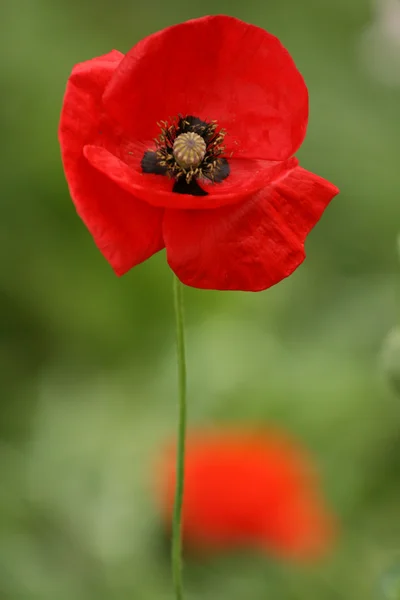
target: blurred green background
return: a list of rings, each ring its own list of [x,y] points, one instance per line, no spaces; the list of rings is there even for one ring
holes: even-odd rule
[[[188,562],[185,571],[187,598],[197,600],[273,599],[277,600],[390,598],[381,582],[387,572],[400,572],[400,402],[385,380],[380,358],[383,339],[397,321],[399,268],[395,245],[400,223],[399,183],[400,23],[389,11],[400,11],[398,0],[382,0],[375,5],[363,0],[188,1],[85,0],[2,0],[0,9],[1,95],[0,345],[1,394],[0,449],[0,600],[160,600],[173,598],[167,554],[163,548],[151,489],[152,463],[160,444],[175,431],[177,392],[170,274],[162,252],[121,279],[115,277],[76,215],[64,180],[57,139],[58,118],[66,80],[74,64],[116,48],[125,52],[145,35],[171,24],[206,14],[227,13],[257,24],[277,35],[294,57],[309,86],[312,114],[307,138],[299,154],[303,166],[335,182],[342,190],[307,241],[307,260],[291,278],[263,294],[219,293],[186,289],[190,419],[193,424],[252,421],[281,424],[314,452],[328,501],[340,519],[342,531],[333,554],[319,564],[307,567],[253,556],[222,557],[207,563]]]

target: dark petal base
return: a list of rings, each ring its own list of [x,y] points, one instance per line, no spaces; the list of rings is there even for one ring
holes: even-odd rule
[[[225,179],[227,178],[230,173],[230,167],[228,161],[224,158],[220,158],[216,167],[213,172],[213,177],[212,181],[215,183],[220,183]]]
[[[146,151],[141,161],[141,165],[143,173],[148,173],[162,175],[167,175],[167,168],[158,164],[158,158],[156,152],[150,151]]]
[[[179,194],[186,194],[194,196],[205,196],[209,194],[201,188],[197,181],[193,179],[190,183],[187,183],[185,179],[180,179],[175,182],[172,191]]]
[[[207,128],[208,124],[200,119],[196,117],[190,115],[185,117],[180,117],[179,120],[178,126],[180,133],[194,132],[199,134]]]

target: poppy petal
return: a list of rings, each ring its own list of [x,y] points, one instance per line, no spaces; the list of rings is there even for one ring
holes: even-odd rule
[[[329,202],[339,192],[335,185],[297,166],[284,177],[244,202],[210,211],[166,210],[163,227],[168,263],[172,269],[184,284],[194,287],[208,289],[259,291],[272,286],[291,274],[305,258],[304,243],[307,235],[318,221]]]
[[[78,213],[91,233],[98,247],[119,276],[135,265],[145,260],[164,246],[162,238],[162,227],[163,211],[140,201],[115,184],[112,180],[92,167],[83,155],[83,148],[87,143],[99,142],[105,133],[109,146],[120,134],[107,119],[103,109],[101,99],[104,88],[123,57],[121,53],[114,51],[106,55],[80,64],[75,67],[68,82],[62,110],[59,132],[63,163],[71,195]]]
[[[292,473],[293,482],[297,482],[297,490],[293,490],[289,495],[289,486],[287,486],[287,498],[276,498],[274,514],[274,519],[265,522],[261,547],[267,551],[274,547],[278,552],[283,552],[289,556],[300,559],[313,559],[323,554],[326,547],[334,541],[336,527],[334,518],[323,507],[314,476],[310,478],[311,474],[306,472],[304,466],[296,473]]]
[[[183,540],[186,548],[207,553],[246,546],[292,558],[303,559],[317,558],[325,552],[332,543],[334,531],[334,519],[325,503],[311,458],[299,443],[280,431],[273,429],[262,429],[258,428],[231,428],[188,431],[185,464],[185,492],[183,506]],[[157,491],[165,525],[170,528],[173,510],[176,478],[176,446],[174,444],[164,449],[157,471]]]
[[[193,115],[207,121],[215,120],[228,131],[225,141],[228,152],[233,151],[237,157],[276,160],[283,160],[294,154],[304,140],[308,118],[308,94],[306,86],[290,55],[277,38],[260,28],[231,17],[218,15],[200,18],[165,29],[142,40],[129,52],[119,66],[104,95],[104,101],[108,111],[133,139],[148,143],[159,134],[158,122],[180,114]]]
[[[143,173],[136,156],[136,165],[133,151],[130,164],[119,158],[103,147],[89,145],[84,147],[84,153],[91,165],[125,190],[151,205],[175,209],[209,209],[240,202],[285,174],[297,165],[297,159],[293,158],[280,162],[234,159],[230,161],[230,175],[223,182],[214,184],[199,179],[199,185],[207,194],[183,194],[174,188],[174,180],[165,176]]]

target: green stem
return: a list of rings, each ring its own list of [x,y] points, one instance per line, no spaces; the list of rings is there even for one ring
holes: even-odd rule
[[[172,532],[172,569],[176,600],[183,600],[182,572],[182,511],[184,487],[184,467],[185,447],[186,425],[186,371],[184,326],[183,301],[183,286],[175,275],[173,287],[174,293],[174,302],[176,326],[176,335],[179,387],[179,418],[176,471],[176,485]]]

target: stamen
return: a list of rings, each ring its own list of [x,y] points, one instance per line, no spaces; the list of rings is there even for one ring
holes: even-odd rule
[[[219,129],[216,121],[206,122],[197,117],[189,115],[185,116],[180,115],[168,121],[159,121],[160,135],[155,140],[155,151],[149,150],[144,154],[141,164],[143,172],[164,175],[176,180],[172,190],[177,193],[195,195],[207,195],[207,192],[202,189],[199,184],[207,180],[213,183],[220,183],[228,177],[230,172],[229,163],[224,156],[225,150],[223,143],[226,133],[225,129]]]

